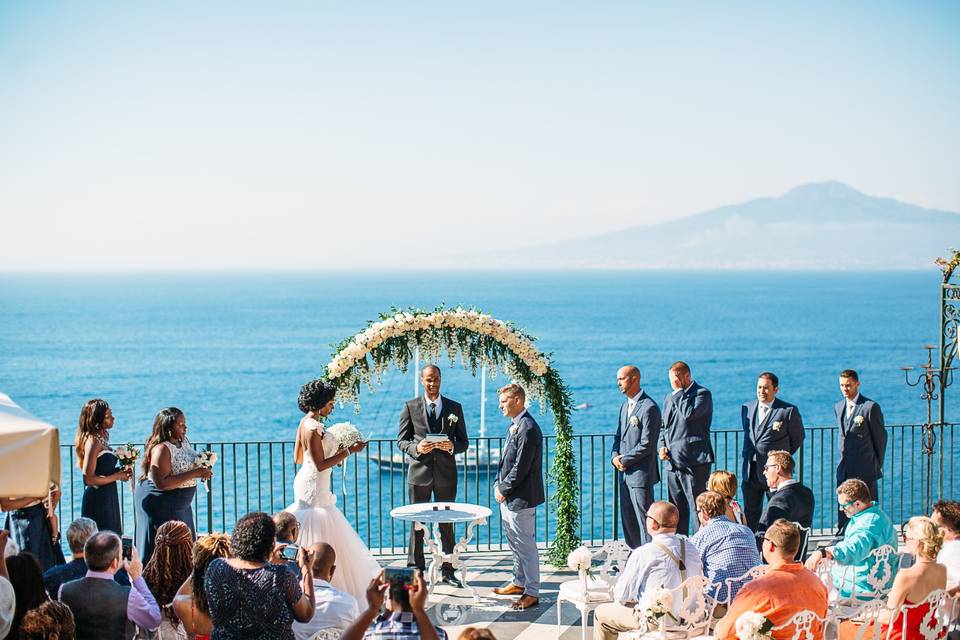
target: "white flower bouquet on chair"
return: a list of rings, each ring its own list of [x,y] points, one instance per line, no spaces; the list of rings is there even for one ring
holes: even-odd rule
[[[578,572],[581,593],[585,599],[588,595],[588,579],[592,574],[592,566],[593,554],[586,546],[581,546],[569,553],[567,560],[568,567],[573,570]]]
[[[773,627],[772,622],[764,616],[754,611],[749,611],[740,615],[735,622],[735,629],[736,635],[739,640],[772,640],[771,631]]]
[[[674,594],[671,590],[660,588],[649,596],[645,593],[642,600],[636,607],[642,610],[641,614],[646,627],[643,631],[660,631],[661,637],[665,637],[668,620],[676,624],[680,622],[673,612],[674,600]]]

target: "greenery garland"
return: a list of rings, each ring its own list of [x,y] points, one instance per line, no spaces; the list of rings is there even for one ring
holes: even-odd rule
[[[568,554],[579,545],[578,526],[578,489],[574,462],[570,416],[572,409],[571,394],[557,371],[551,366],[548,355],[539,351],[535,345],[535,338],[510,323],[499,320],[474,308],[447,308],[442,305],[433,310],[392,308],[377,321],[370,321],[364,330],[334,346],[331,360],[326,369],[326,378],[336,386],[340,403],[352,401],[358,411],[360,386],[363,382],[372,389],[392,364],[405,373],[416,349],[426,361],[437,361],[445,351],[453,367],[459,354],[460,362],[475,375],[480,367],[486,367],[493,378],[499,370],[521,384],[529,395],[538,399],[542,408],[549,406],[555,421],[556,447],[553,465],[547,476],[555,483],[556,491],[550,500],[556,512],[556,534],[548,552],[549,561],[557,567],[566,566]]]

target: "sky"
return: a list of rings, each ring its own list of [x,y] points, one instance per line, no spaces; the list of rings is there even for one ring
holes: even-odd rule
[[[960,117],[960,4],[953,2],[868,3],[444,2],[0,2],[0,271],[309,269],[425,267],[432,257],[507,250],[660,222],[761,196],[775,196],[803,183],[838,179],[866,193],[960,212]]]

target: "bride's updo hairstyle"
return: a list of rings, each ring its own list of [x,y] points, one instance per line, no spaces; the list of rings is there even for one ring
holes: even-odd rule
[[[333,385],[323,379],[318,378],[303,385],[301,389],[298,401],[298,405],[301,412],[306,413],[320,409],[328,403],[335,397],[336,389]]]

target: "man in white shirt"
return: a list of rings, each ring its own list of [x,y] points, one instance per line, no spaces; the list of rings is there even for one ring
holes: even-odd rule
[[[292,627],[297,640],[309,640],[320,630],[334,628],[342,630],[349,626],[360,614],[356,599],[351,594],[337,590],[330,583],[335,571],[336,556],[335,551],[328,543],[318,543],[308,548],[313,556],[313,575],[315,610],[313,618],[305,623],[294,622]]]
[[[954,596],[958,595],[960,580],[960,502],[942,500],[935,503],[932,508],[932,520],[944,531],[944,542],[942,548],[937,557],[937,562],[944,565],[947,570],[947,590]]]
[[[654,502],[647,511],[645,523],[648,532],[652,538],[651,542],[634,549],[614,588],[614,602],[600,605],[595,612],[594,640],[617,640],[618,633],[640,629],[641,612],[636,610],[637,603],[662,588],[669,589],[677,587],[689,577],[702,576],[702,566],[699,553],[694,544],[685,537],[676,534],[680,511],[669,502]],[[679,609],[680,599],[676,597],[674,607]]]

